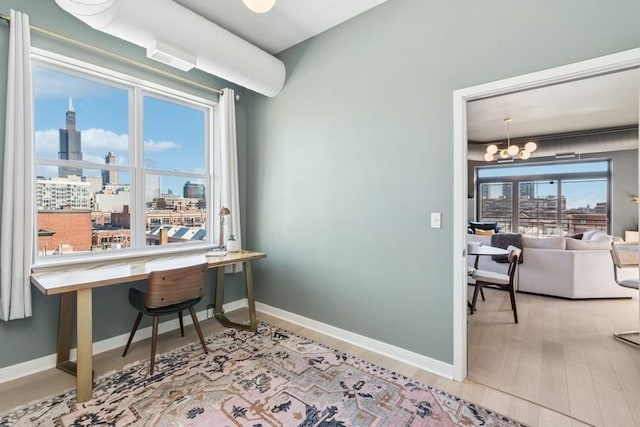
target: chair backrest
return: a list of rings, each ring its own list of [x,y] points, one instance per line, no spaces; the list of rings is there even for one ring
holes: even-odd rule
[[[509,264],[508,275],[512,281],[522,252],[522,250],[514,245],[510,245],[506,248],[509,252],[508,257]]]
[[[636,243],[631,244],[622,242],[614,242],[611,247],[610,252],[613,262],[614,279],[616,283],[621,284],[621,281],[618,276],[618,269],[637,267],[639,266],[640,254],[640,246]],[[628,286],[628,283],[621,286]]]
[[[147,289],[145,293],[145,306],[149,308],[156,308],[163,307],[187,301],[201,298],[205,294],[208,276],[208,264],[204,263],[187,267],[165,270],[151,272],[148,279]]]
[[[610,250],[613,262],[617,268],[639,267],[639,262],[640,246],[636,243],[631,244],[619,242],[621,243],[614,242]]]

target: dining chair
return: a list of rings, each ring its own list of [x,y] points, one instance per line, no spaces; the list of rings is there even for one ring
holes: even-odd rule
[[[638,243],[631,244],[622,242],[613,242],[610,252],[613,261],[614,277],[615,281],[620,286],[638,290],[640,286],[640,278],[637,274],[639,266],[639,248]],[[640,348],[640,331],[637,330],[615,333],[613,335],[615,339],[638,348]],[[620,270],[636,268],[636,278],[624,279],[620,277]],[[635,340],[630,338],[635,337]]]
[[[517,309],[516,304],[514,280],[515,282],[515,275],[522,250],[512,245],[506,247],[509,252],[508,257],[509,264],[507,274],[484,270],[474,270],[471,276],[475,282],[474,292],[470,309],[472,314],[476,309],[476,305],[478,294],[482,292],[483,288],[488,287],[495,287],[509,292],[514,319],[514,323],[518,323]]]
[[[133,327],[122,355],[124,357],[128,350],[139,325],[143,315],[153,316],[150,367],[151,376],[154,371],[159,319],[161,315],[178,313],[181,334],[184,338],[184,331],[182,315],[182,310],[189,310],[194,325],[205,353],[208,353],[199,322],[194,310],[194,305],[200,301],[205,293],[208,275],[208,265],[205,263],[196,265],[168,270],[154,271],[149,274],[145,292],[135,288],[129,288],[129,302],[138,312]]]

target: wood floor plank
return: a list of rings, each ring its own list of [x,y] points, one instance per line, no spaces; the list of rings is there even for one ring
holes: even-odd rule
[[[637,328],[639,314],[638,299],[592,300],[576,301],[519,293],[517,297],[520,323],[511,330],[500,329],[504,319],[494,314],[475,314],[469,318],[468,365],[469,378],[496,389],[533,402],[540,405],[540,418],[533,425],[556,425],[552,414],[554,410],[570,416],[570,425],[586,424],[599,426],[640,425],[640,358],[640,351],[612,339],[612,332]],[[502,369],[486,363],[485,344],[474,336],[486,337],[490,331],[490,345],[499,344],[503,355],[511,353],[507,359],[494,356]],[[490,291],[482,307],[484,310],[503,309],[509,300],[504,296]],[[510,415],[527,422],[532,416],[525,404],[511,402]],[[516,372],[506,375],[511,366],[517,366]],[[566,425],[567,420],[561,420],[558,425]]]

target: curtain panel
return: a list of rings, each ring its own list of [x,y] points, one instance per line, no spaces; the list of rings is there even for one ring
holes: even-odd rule
[[[33,246],[34,214],[31,201],[33,178],[33,118],[32,73],[30,55],[30,38],[29,17],[24,13],[10,10],[10,21],[5,135],[0,236],[0,318],[5,321],[27,317],[32,315],[30,273],[33,260]]]
[[[224,88],[220,97],[220,138],[221,142],[220,151],[220,199],[221,207],[226,207],[230,209],[230,214],[226,224],[227,225],[226,236],[233,234],[242,247],[239,194],[237,145],[235,102],[235,94],[232,89]],[[243,271],[242,263],[226,267],[225,271],[234,273]]]

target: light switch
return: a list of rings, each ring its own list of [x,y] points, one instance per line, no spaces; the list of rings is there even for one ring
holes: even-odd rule
[[[431,212],[431,228],[441,228],[441,213],[439,212]]]

